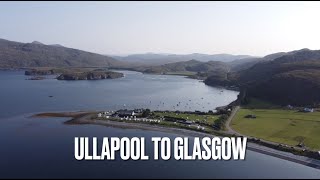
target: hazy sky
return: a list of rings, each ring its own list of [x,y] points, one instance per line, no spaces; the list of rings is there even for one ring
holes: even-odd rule
[[[175,53],[179,54],[194,53],[208,53],[212,54],[219,53],[246,54],[262,56],[274,52],[295,50],[303,48],[320,49],[320,2],[0,2],[0,38],[16,41],[25,42],[39,41],[46,44],[57,44],[103,54],[126,54],[152,52],[159,53]]]

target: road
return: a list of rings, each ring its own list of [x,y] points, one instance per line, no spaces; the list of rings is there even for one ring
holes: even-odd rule
[[[236,114],[240,108],[240,106],[235,106],[232,110],[232,111],[226,122],[226,125],[227,133],[232,134],[233,134],[240,136],[244,136],[239,133],[233,130],[230,126],[230,124]]]

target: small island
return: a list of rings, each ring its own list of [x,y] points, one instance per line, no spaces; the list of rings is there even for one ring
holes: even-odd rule
[[[30,69],[25,71],[25,75],[28,76],[36,76],[57,75],[56,79],[59,80],[93,80],[108,79],[112,79],[124,77],[124,74],[119,72],[115,72],[104,69],[88,68],[48,68],[42,67],[44,68],[36,68]],[[33,80],[35,79],[38,80],[45,79],[43,78],[28,78]]]
[[[111,79],[120,78],[124,76],[123,73],[108,71],[100,71],[101,70],[97,71],[79,72],[64,73],[62,74],[57,77],[58,80],[92,80],[107,79]]]

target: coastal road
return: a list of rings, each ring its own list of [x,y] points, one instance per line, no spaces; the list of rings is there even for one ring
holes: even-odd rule
[[[318,169],[320,169],[320,160],[318,160],[302,156],[298,156],[287,152],[281,151],[264,146],[258,144],[252,143],[248,143],[248,149],[257,152],[287,160],[305,165]],[[232,129],[230,125],[236,114],[239,110],[241,106],[235,106],[226,122],[226,133],[238,136],[241,136],[249,138],[255,138],[253,137],[247,136],[240,133]],[[260,141],[266,143],[274,145],[279,145],[279,143],[263,140],[260,139]],[[303,148],[293,146],[283,145],[285,146],[293,148],[297,150],[302,150]]]
[[[233,134],[240,136],[244,136],[239,133],[233,130],[230,126],[230,124],[236,114],[240,108],[240,106],[235,106],[232,111],[226,122],[226,125],[227,133],[232,134]]]

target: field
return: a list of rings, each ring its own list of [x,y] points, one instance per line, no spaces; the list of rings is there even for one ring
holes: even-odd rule
[[[213,124],[215,120],[216,120],[220,117],[217,115],[203,115],[191,114],[187,114],[171,112],[156,112],[155,115],[162,116],[168,116],[178,118],[188,119],[188,120],[204,122],[206,123]]]
[[[302,142],[308,147],[314,150],[320,150],[320,112],[306,113],[293,110],[277,109],[240,109],[234,118],[231,123],[231,127],[235,130],[242,134],[267,140],[286,144],[291,145],[296,145]],[[252,114],[256,116],[256,119],[246,118],[243,117],[249,114]]]

